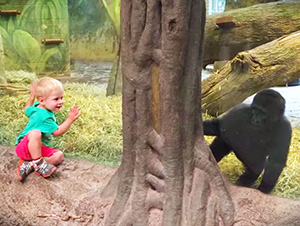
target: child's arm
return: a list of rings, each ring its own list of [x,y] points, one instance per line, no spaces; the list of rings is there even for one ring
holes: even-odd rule
[[[76,106],[74,106],[70,111],[67,118],[63,123],[59,125],[58,129],[52,133],[55,136],[60,136],[64,134],[70,127],[73,122],[80,116],[80,111],[78,107]]]
[[[30,106],[32,106],[35,100],[36,90],[36,84],[34,83],[32,84],[31,85],[30,90],[30,94],[29,98],[26,103],[24,107],[24,109],[25,109]]]

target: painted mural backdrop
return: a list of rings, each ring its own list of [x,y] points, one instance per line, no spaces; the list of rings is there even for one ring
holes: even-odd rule
[[[19,0],[0,0],[0,30],[5,57],[4,58],[5,70],[22,70],[42,74],[47,72],[58,73],[69,73],[69,64],[70,60],[69,47],[69,32],[68,9],[67,0],[29,0],[25,1]],[[18,10],[18,13],[13,13],[7,14],[4,10]],[[54,40],[59,38],[60,42],[50,43],[52,42],[42,42],[46,40]]]
[[[116,54],[118,49],[118,44],[120,28],[120,0],[68,0],[69,8],[70,37],[71,47],[71,58],[75,60],[100,61],[112,61],[116,58]]]
[[[70,58],[75,61],[77,60],[90,61],[113,61],[117,58],[120,30],[120,0],[0,0],[0,10],[19,10],[21,14],[11,15],[0,14],[0,31],[2,38],[4,53],[5,53],[4,62],[6,70],[24,70],[41,74],[49,72],[68,74],[70,73]],[[225,0],[211,0],[207,2],[208,15],[224,11]],[[64,40],[64,43],[54,44],[44,44],[42,39],[60,38]]]

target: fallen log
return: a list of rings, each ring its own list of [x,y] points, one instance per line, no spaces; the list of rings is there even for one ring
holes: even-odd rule
[[[233,10],[218,14],[216,14],[207,17],[205,32],[205,48],[204,52],[203,65],[211,64],[215,61],[230,60],[238,53],[242,51],[251,49],[271,41],[284,35],[300,30],[300,1],[295,2],[275,2],[256,5],[250,7]],[[216,24],[217,19],[223,17],[233,17],[234,27],[221,27]]]
[[[300,77],[300,31],[298,31],[280,38],[251,50],[239,53],[234,59],[228,62],[225,66],[210,77],[204,80],[202,84],[202,110],[213,116],[219,115],[235,105],[240,103],[249,96],[264,88],[275,86],[281,86]]]

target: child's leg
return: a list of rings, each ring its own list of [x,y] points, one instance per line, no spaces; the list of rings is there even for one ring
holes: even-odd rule
[[[22,158],[19,162],[19,164],[17,170],[18,180],[23,181],[32,171],[34,168],[35,173],[44,177],[48,177],[52,175],[52,173],[56,171],[57,169],[56,167],[52,165],[47,163],[43,158],[42,151],[42,147],[45,145],[42,145],[42,134],[40,130],[33,130],[28,133],[18,145],[16,149],[16,151],[19,157],[21,157],[22,152],[26,158]],[[23,153],[27,153],[27,157],[25,154]],[[26,159],[26,161],[23,160]],[[21,149],[23,148],[24,150]]]
[[[17,175],[19,180],[22,181],[33,171],[36,164],[41,161],[41,154],[38,154],[42,151],[39,148],[38,143],[40,142],[35,142],[36,139],[33,139],[38,132],[34,131],[32,134],[28,134],[19,142],[15,149],[17,154],[20,158],[17,170]],[[29,151],[29,146],[31,150],[37,150],[35,151]],[[29,135],[30,135],[30,146],[29,143]]]
[[[42,133],[38,130],[32,130],[32,131],[28,133],[28,149],[31,156],[33,160],[38,159],[45,156],[45,160],[50,164],[55,165],[61,164],[64,158],[62,151],[49,147],[46,146],[42,144]]]
[[[64,158],[63,152],[59,150],[60,151],[58,151],[54,153],[50,156],[49,157],[45,157],[46,161],[50,164],[55,165],[57,165],[63,162]]]
[[[42,145],[42,135],[41,131],[36,129],[37,130],[33,130],[28,133],[28,150],[33,160],[36,160],[42,157],[41,151]]]
[[[54,165],[56,165],[62,162],[63,160],[63,153],[58,149],[52,148],[42,144],[41,147],[41,154],[43,157],[43,162],[36,167],[35,169],[35,173],[44,177],[48,177],[52,175],[57,169]]]
[[[48,163],[53,165],[57,165],[63,162],[64,158],[63,152],[58,149],[46,146],[47,145],[42,144],[42,148],[41,149],[42,153],[41,153],[44,158]]]

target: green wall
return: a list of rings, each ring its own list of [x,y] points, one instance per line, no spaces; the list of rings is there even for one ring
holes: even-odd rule
[[[0,0],[0,10],[20,10],[21,13],[17,15],[8,15],[0,14],[0,30],[4,52],[4,61],[5,69],[9,71],[22,70],[30,72],[36,72],[43,75],[48,73],[57,74],[70,74],[70,59],[74,60],[95,61],[112,61],[116,58],[117,42],[113,28],[107,12],[103,6],[101,0]],[[63,39],[64,43],[54,44],[43,44],[42,39],[55,39],[58,38]]]
[[[21,14],[10,15],[0,14],[0,29],[5,57],[4,58],[5,70],[22,70],[32,72],[36,72],[39,74],[51,73],[60,74],[68,74],[70,69],[70,57],[68,6],[67,0],[0,0],[0,10],[20,10]],[[42,39],[62,39],[63,43],[48,44],[42,43]]]
[[[116,57],[117,43],[114,37],[115,33],[114,33],[112,25],[105,7],[103,7],[101,0],[68,0],[69,10],[69,15],[71,51],[71,57],[73,60],[96,61],[113,61]]]

